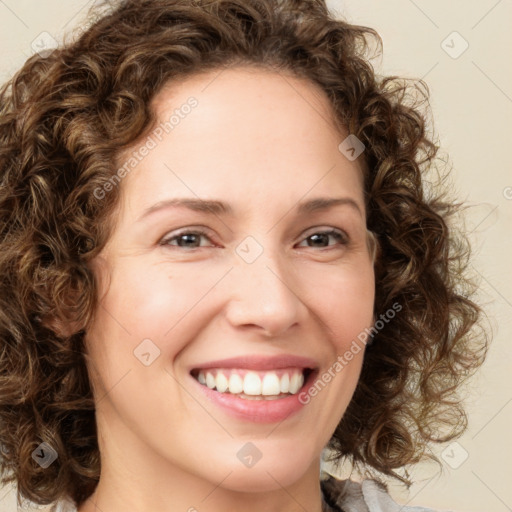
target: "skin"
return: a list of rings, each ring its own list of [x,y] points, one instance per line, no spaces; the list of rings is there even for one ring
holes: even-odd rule
[[[96,492],[79,508],[79,512],[164,511],[321,511],[320,456],[349,403],[359,377],[365,350],[361,350],[300,412],[279,423],[264,424],[231,417],[197,390],[187,370],[211,360],[249,354],[267,355],[292,354],[316,359],[321,373],[327,371],[363,329],[372,325],[375,281],[366,228],[362,173],[358,160],[349,161],[337,148],[348,134],[339,133],[332,122],[329,101],[321,90],[308,81],[256,68],[241,67],[201,74],[164,88],[152,103],[162,121],[193,95],[199,103],[120,183],[122,195],[113,235],[93,266],[101,284],[101,304],[86,334],[86,357],[96,402],[102,473]],[[138,221],[145,210],[162,200],[180,197],[217,199],[230,203],[236,215],[210,215],[181,208],[166,208]],[[358,208],[347,204],[299,217],[294,210],[298,202],[319,197],[348,197]],[[234,250],[247,236],[253,237],[264,252],[250,264]],[[151,339],[161,354],[147,367],[133,353],[144,339]],[[238,460],[237,453],[249,440],[261,451],[261,459],[249,469]],[[161,240],[201,226],[207,228],[208,236],[195,237],[191,243],[179,238],[160,246]],[[309,237],[333,227],[349,236],[347,245],[332,236],[315,241]]]

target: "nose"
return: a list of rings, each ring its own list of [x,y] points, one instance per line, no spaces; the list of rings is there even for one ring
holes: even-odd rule
[[[266,255],[265,251],[256,261],[249,263],[240,259],[236,262],[235,267],[230,274],[231,281],[228,285],[231,295],[226,316],[231,325],[236,328],[252,328],[266,337],[274,337],[285,336],[287,332],[303,321],[306,310],[306,306],[302,300],[298,283],[292,276],[293,272],[285,272],[283,262]]]

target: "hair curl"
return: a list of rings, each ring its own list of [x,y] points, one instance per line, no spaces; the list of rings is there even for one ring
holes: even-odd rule
[[[80,37],[45,56],[33,55],[0,91],[0,438],[2,483],[17,481],[19,495],[44,505],[69,496],[78,506],[93,493],[101,474],[94,403],[83,353],[84,332],[98,305],[98,287],[89,263],[102,249],[112,233],[120,191],[117,186],[100,201],[93,192],[112,177],[120,153],[149,131],[156,118],[149,102],[168,81],[177,81],[197,73],[240,64],[255,66],[304,78],[320,86],[330,99],[336,122],[366,145],[363,155],[368,227],[377,237],[375,318],[398,302],[403,309],[375,335],[373,343],[367,347],[359,383],[348,408],[329,443],[336,461],[349,460],[354,467],[367,468],[411,484],[394,470],[423,459],[429,444],[459,437],[468,424],[458,393],[463,382],[484,362],[488,340],[481,326],[482,311],[473,298],[475,287],[468,275],[468,245],[466,236],[448,221],[461,208],[445,198],[445,190],[429,182],[426,174],[433,168],[438,148],[427,134],[426,119],[419,107],[428,101],[428,89],[421,79],[412,85],[397,76],[378,78],[367,56],[371,40],[383,44],[375,30],[336,19],[321,0],[124,0],[98,18]],[[30,456],[43,440],[56,450],[59,458],[44,470]],[[73,318],[76,328],[65,332],[55,326],[68,324]]]

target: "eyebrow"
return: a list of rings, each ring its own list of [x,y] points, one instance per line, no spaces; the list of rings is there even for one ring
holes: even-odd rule
[[[146,209],[137,220],[138,222],[158,211],[169,208],[186,208],[193,211],[213,215],[223,215],[234,216],[234,211],[231,205],[225,202],[218,200],[210,200],[195,198],[174,198],[161,201]],[[295,209],[298,215],[311,214],[319,211],[323,211],[337,206],[346,205],[352,207],[362,216],[364,216],[357,202],[351,198],[346,197],[336,198],[321,197],[298,203]]]

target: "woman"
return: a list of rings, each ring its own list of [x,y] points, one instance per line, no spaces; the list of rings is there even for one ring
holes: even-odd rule
[[[19,495],[41,504],[56,503],[56,509],[83,512],[133,510],[360,511],[429,510],[398,505],[387,492],[382,475],[412,483],[397,471],[426,457],[429,444],[454,439],[464,431],[467,419],[456,395],[459,385],[482,364],[487,346],[485,336],[476,332],[480,316],[465,269],[464,239],[448,222],[457,209],[424,177],[435,162],[437,148],[426,133],[424,120],[405,83],[395,78],[377,79],[365,55],[369,38],[379,39],[374,31],[332,18],[323,1],[233,0],[123,0],[70,45],[30,59],[1,93],[1,301],[1,437],[3,482],[17,481]],[[365,478],[363,482],[337,479],[321,469],[322,454],[337,464],[352,464]]]

